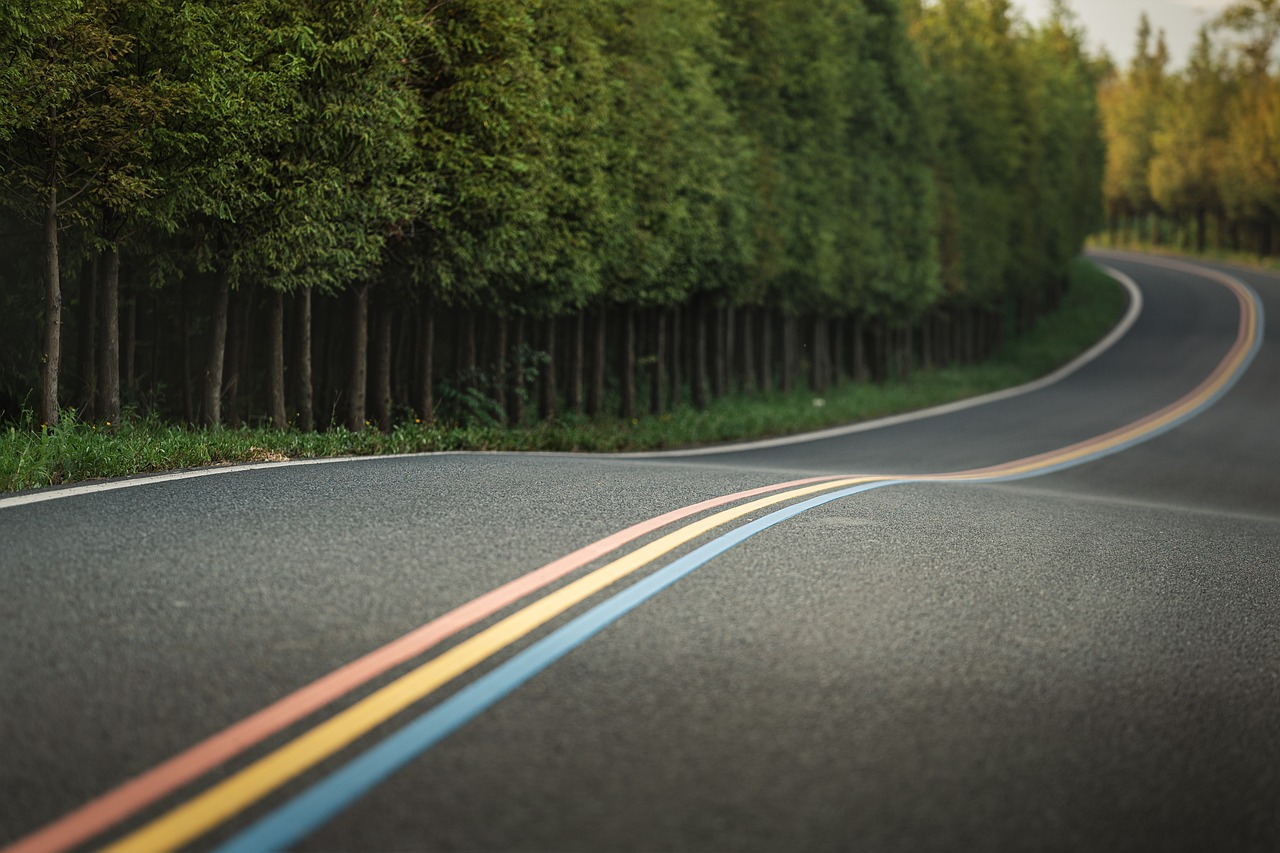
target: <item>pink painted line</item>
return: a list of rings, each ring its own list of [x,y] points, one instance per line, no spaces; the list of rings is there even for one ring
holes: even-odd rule
[[[659,528],[697,513],[753,496],[836,478],[830,476],[801,479],[721,496],[663,514],[607,536],[501,586],[429,622],[403,636],[335,670],[137,776],[5,848],[1,853],[55,853],[82,843],[258,743],[394,667],[413,658],[446,639],[596,559]]]

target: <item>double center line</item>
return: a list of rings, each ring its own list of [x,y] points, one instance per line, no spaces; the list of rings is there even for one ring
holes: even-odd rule
[[[919,482],[1000,482],[1044,474],[1101,458],[1163,433],[1211,406],[1241,376],[1261,344],[1262,308],[1255,294],[1231,276],[1196,270],[1231,289],[1241,305],[1236,341],[1211,375],[1182,399],[1132,424],[1069,447],[987,468],[912,477],[871,476],[810,478],[727,495],[662,515],[613,534],[490,592],[317,681],[18,842],[3,853],[64,850],[89,839],[374,678],[571,573],[663,527],[729,504],[737,504],[694,520],[595,569],[536,600],[413,669],[106,848],[112,851],[148,851],[176,849],[202,836],[381,725],[581,603],[709,533],[766,510],[773,511],[724,533],[602,602],[504,662],[232,838],[220,851],[278,849],[304,837],[383,779],[612,622],[716,556],[765,529],[822,504],[876,488]]]

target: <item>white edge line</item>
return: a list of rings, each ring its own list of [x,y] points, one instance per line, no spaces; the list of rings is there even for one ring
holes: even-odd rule
[[[0,498],[0,509],[54,500],[66,497],[112,491],[131,487],[211,476],[220,474],[307,465],[314,465],[376,459],[390,459],[439,454],[389,454],[381,455],[333,457],[215,466],[170,473],[142,474],[123,479],[65,487]]]
[[[844,436],[893,426],[948,414],[1034,392],[1058,382],[1095,360],[1119,341],[1136,322],[1143,308],[1143,299],[1139,287],[1129,276],[1111,267],[1098,265],[1104,272],[1124,287],[1129,296],[1129,306],[1123,317],[1107,335],[1087,351],[1054,372],[1026,384],[938,406],[844,426],[757,441],[666,451],[656,451],[620,454],[579,454],[575,455],[639,458],[672,458],[701,456],[778,447]]]
[[[678,450],[615,454],[571,454],[575,456],[598,458],[680,458],[777,447],[853,434],[947,414],[1029,393],[1056,383],[1095,359],[1112,346],[1132,327],[1141,312],[1143,303],[1140,289],[1127,275],[1109,267],[1101,266],[1104,272],[1124,286],[1131,298],[1125,315],[1109,334],[1082,355],[1053,373],[1027,384],[944,405],[846,426],[759,441]],[[0,498],[0,509],[33,504],[65,498],[154,484],[225,474],[284,467],[442,455],[456,455],[465,451],[333,457],[219,466],[168,473],[138,475],[123,479],[65,487]],[[558,456],[563,454],[535,452],[521,455]]]

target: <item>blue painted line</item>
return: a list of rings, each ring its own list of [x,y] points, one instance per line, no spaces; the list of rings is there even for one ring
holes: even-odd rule
[[[261,819],[219,847],[215,853],[253,853],[284,849],[311,833],[397,771],[627,613],[723,553],[759,533],[814,508],[853,495],[893,485],[945,481],[906,478],[859,485],[809,499],[771,513],[724,534],[616,594],[506,661]],[[1057,465],[1031,472],[952,482],[975,483],[1011,482],[1069,469],[1118,453],[1166,433],[1211,407],[1234,386],[1255,358],[1264,338],[1262,306],[1257,294],[1248,289],[1258,315],[1257,339],[1238,369],[1218,391],[1199,406],[1161,428],[1124,443]]]

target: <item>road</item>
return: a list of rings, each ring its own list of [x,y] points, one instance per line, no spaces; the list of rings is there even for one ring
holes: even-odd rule
[[[1112,255],[1100,258],[1141,288],[1141,310],[1129,331],[1098,357],[1048,387],[936,416],[802,442],[661,457],[457,454],[274,466],[182,479],[153,478],[109,491],[67,490],[54,500],[0,499],[0,842],[21,850],[113,845],[114,849],[491,850],[1278,850],[1280,842],[1280,341],[1262,317],[1280,317],[1280,279],[1263,273]]]

